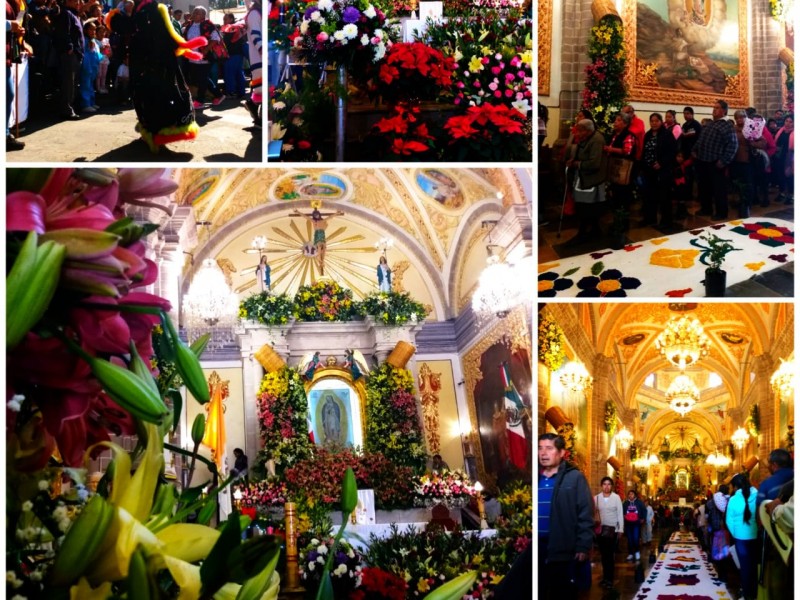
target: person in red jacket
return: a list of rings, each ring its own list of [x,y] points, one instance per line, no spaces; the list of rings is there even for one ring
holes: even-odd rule
[[[622,112],[629,114],[631,118],[631,122],[627,129],[635,136],[637,141],[636,152],[636,160],[641,160],[642,155],[644,138],[646,129],[644,121],[636,116],[634,107],[629,104],[623,107]]]

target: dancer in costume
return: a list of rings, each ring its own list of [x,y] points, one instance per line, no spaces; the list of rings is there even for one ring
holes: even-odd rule
[[[114,31],[131,34],[130,57],[130,73],[132,97],[138,121],[136,128],[153,153],[157,153],[160,147],[171,142],[195,138],[199,129],[194,119],[190,93],[178,64],[178,57],[182,55],[192,59],[202,55],[194,51],[207,43],[203,37],[188,42],[175,32],[168,14],[167,7],[152,0],[136,0],[133,14],[129,16],[114,9],[107,17],[107,25]]]
[[[254,0],[246,16],[247,31],[249,46],[249,60],[251,68],[251,98],[244,102],[253,119],[255,125],[261,128],[262,82],[262,9],[261,0]]]

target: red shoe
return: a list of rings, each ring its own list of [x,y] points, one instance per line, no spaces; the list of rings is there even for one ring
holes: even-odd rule
[[[224,100],[224,96],[219,96],[221,97],[217,97],[212,100],[212,104],[213,106],[217,106],[223,102]]]
[[[192,102],[192,105],[195,110],[199,110],[203,108],[203,103],[199,102],[195,100],[195,101]]]

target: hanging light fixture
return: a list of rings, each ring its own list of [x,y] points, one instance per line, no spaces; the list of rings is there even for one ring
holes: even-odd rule
[[[588,372],[584,364],[580,361],[575,360],[568,363],[560,376],[560,381],[567,391],[575,393],[581,393],[591,388],[593,379]]]
[[[730,458],[723,454],[717,449],[706,458],[706,463],[712,466],[717,470],[723,470],[729,466],[731,462]]]
[[[781,358],[781,363],[779,367],[772,376],[770,380],[771,387],[779,395],[781,399],[786,398],[791,398],[794,394],[794,389],[795,365],[793,360],[789,360],[785,361]]]
[[[630,431],[624,426],[615,436],[616,443],[619,448],[624,451],[629,449],[633,441],[633,437]]]
[[[204,260],[201,267],[193,278],[188,292],[183,298],[183,307],[185,318],[185,324],[190,340],[195,339],[207,331],[212,331],[212,341],[216,340],[218,345],[230,340],[221,337],[229,338],[232,342],[232,335],[224,336],[225,331],[232,331],[238,315],[238,298],[231,290],[226,281],[224,274],[214,259],[209,258]]]
[[[671,319],[655,341],[656,347],[662,357],[682,371],[708,355],[710,342],[699,320],[684,315]]]
[[[386,258],[387,251],[391,249],[394,245],[394,240],[390,237],[381,237],[378,241],[374,243],[374,247]]]
[[[242,251],[247,254],[259,254],[259,256],[263,254],[268,244],[268,240],[266,236],[259,235],[254,237],[249,248]]]
[[[655,466],[659,464],[660,464],[660,462],[656,454],[651,453],[649,456],[648,462],[649,462],[651,466]]]
[[[492,254],[488,247],[490,253],[486,267],[479,277],[478,287],[472,298],[472,309],[480,319],[493,315],[504,319],[511,311],[524,300],[518,274],[513,266],[501,260],[499,256]]]
[[[734,433],[731,438],[731,441],[737,450],[741,450],[747,443],[750,437],[749,433],[742,427],[739,427]]]
[[[689,413],[698,401],[700,393],[697,387],[689,377],[684,374],[681,374],[673,380],[666,392],[666,398],[672,409],[682,417]]]

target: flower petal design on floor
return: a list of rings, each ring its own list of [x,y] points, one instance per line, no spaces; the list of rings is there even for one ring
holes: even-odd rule
[[[663,248],[652,253],[650,259],[650,263],[654,265],[680,269],[687,269],[693,267],[700,251],[688,249],[677,249]]]
[[[788,243],[794,244],[794,230],[765,220],[753,223],[745,223],[730,230],[733,232],[749,236],[750,239],[758,240],[761,243],[771,247],[778,247]]]
[[[555,297],[558,292],[572,287],[574,283],[573,280],[561,277],[556,272],[546,272],[539,275],[538,280],[538,295],[541,297]]]
[[[637,288],[641,285],[641,281],[635,278],[623,276],[621,271],[614,269],[604,270],[599,276],[590,276],[582,278],[576,286],[582,290],[576,295],[579,297],[627,297],[626,291]]]

